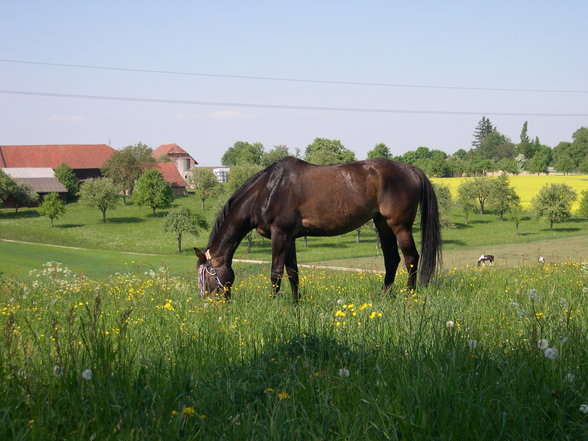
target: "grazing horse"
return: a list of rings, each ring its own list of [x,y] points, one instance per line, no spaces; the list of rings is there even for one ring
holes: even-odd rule
[[[477,265],[479,266],[484,265],[485,267],[485,263],[488,262],[491,264],[495,263],[494,262],[494,256],[492,255],[487,254],[483,254],[479,257]]]
[[[299,300],[299,280],[295,244],[295,238],[306,236],[333,236],[353,231],[369,220],[373,219],[381,240],[385,264],[384,290],[388,290],[393,283],[400,260],[398,245],[402,251],[408,274],[408,289],[415,289],[419,256],[413,237],[412,226],[420,203],[421,209],[422,256],[419,275],[421,284],[428,284],[441,258],[441,241],[437,199],[432,184],[421,170],[413,166],[384,159],[377,159],[326,166],[317,166],[289,156],[274,163],[251,178],[233,194],[220,213],[211,232],[206,252],[195,249],[199,265],[199,283],[201,295],[217,291],[228,299],[235,276],[232,267],[233,256],[239,244],[248,232],[253,229],[270,240],[272,249],[271,280],[274,296],[279,291],[285,265],[295,302]]]

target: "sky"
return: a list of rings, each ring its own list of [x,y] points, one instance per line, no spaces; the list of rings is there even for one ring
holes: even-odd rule
[[[155,149],[162,144],[177,143],[204,166],[220,165],[222,154],[237,141],[261,142],[267,151],[280,144],[301,152],[318,137],[339,140],[361,160],[377,143],[385,143],[395,155],[424,146],[449,153],[470,148],[475,126],[486,115],[501,133],[518,142],[523,122],[528,121],[528,135],[552,147],[563,141],[571,141],[574,131],[588,124],[588,25],[588,2],[584,1],[352,1],[120,1],[83,2],[82,1],[0,1],[0,145],[27,144],[108,144],[117,149],[141,142]]]

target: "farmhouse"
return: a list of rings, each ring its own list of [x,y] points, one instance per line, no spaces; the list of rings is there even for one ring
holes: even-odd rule
[[[175,194],[186,194],[187,183],[183,176],[182,176],[174,163],[166,162],[158,162],[157,165],[157,169],[162,173],[164,180],[170,184]]]
[[[62,162],[70,166],[79,181],[103,176],[99,168],[115,153],[115,149],[105,144],[82,145],[77,144],[73,145],[0,145],[0,168],[47,168],[56,169]]]
[[[192,156],[179,146],[176,144],[166,144],[160,146],[153,151],[152,155],[159,163],[164,157],[172,163],[173,163],[180,174],[186,180],[191,174],[193,167],[199,163],[192,157]]]

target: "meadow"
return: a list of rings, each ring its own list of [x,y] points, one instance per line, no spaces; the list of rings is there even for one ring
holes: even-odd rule
[[[382,275],[301,269],[301,304],[293,305],[287,285],[279,298],[270,297],[269,265],[238,264],[232,302],[198,296],[191,246],[205,247],[208,232],[185,238],[183,255],[176,255],[174,238],[159,231],[165,209],[153,217],[146,209],[127,204],[107,213],[107,224],[101,224],[99,211],[71,204],[53,228],[32,209],[0,212],[0,238],[32,243],[0,242],[0,439],[5,440],[330,440],[382,439],[403,440],[588,440],[588,266],[585,239],[588,223],[580,218],[556,225],[555,231],[529,218],[516,230],[494,214],[472,215],[467,226],[456,212],[451,215],[456,228],[443,230],[444,250],[467,254],[488,247],[538,247],[541,242],[567,243],[558,261],[514,266],[446,268],[431,285],[413,292],[405,291],[406,273],[401,271],[391,294],[381,294]],[[299,262],[318,262],[337,259],[348,267],[375,256],[375,237],[369,228],[363,228],[359,244],[354,232],[337,238],[309,238],[308,249],[298,242]],[[269,243],[256,237],[250,254],[241,246],[236,257],[269,260]],[[176,199],[175,205],[199,207],[193,195]],[[212,220],[215,212],[209,208],[206,215]]]
[[[415,293],[399,288],[406,279],[402,276],[392,296],[377,295],[382,278],[375,275],[309,272],[301,278],[303,301],[295,307],[288,296],[270,298],[266,268],[249,267],[239,272],[232,303],[197,296],[193,279],[174,276],[164,269],[140,274],[119,274],[103,282],[78,277],[58,263],[46,264],[24,280],[4,279],[0,284],[0,440],[191,440],[354,440],[358,439],[425,440],[588,440],[588,342],[588,266],[575,262],[509,269],[484,268],[447,272],[432,285]]]

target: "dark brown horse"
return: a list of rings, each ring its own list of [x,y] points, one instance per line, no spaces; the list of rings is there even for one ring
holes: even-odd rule
[[[421,226],[422,240],[420,282],[426,285],[433,275],[440,256],[440,230],[437,200],[431,183],[420,169],[410,165],[383,159],[378,159],[328,166],[318,166],[290,157],[278,161],[254,176],[233,194],[219,215],[211,233],[207,249],[204,253],[195,248],[199,263],[199,281],[201,295],[218,291],[228,298],[235,277],[232,267],[233,256],[239,244],[250,230],[255,229],[264,237],[271,239],[272,251],[271,280],[274,294],[279,291],[285,265],[295,302],[299,300],[298,284],[299,280],[295,244],[295,239],[304,236],[333,236],[353,231],[372,218],[380,236],[385,264],[384,290],[388,290],[394,281],[400,259],[398,245],[402,251],[408,274],[408,289],[415,289],[419,257],[411,230],[420,203],[421,207]]]

